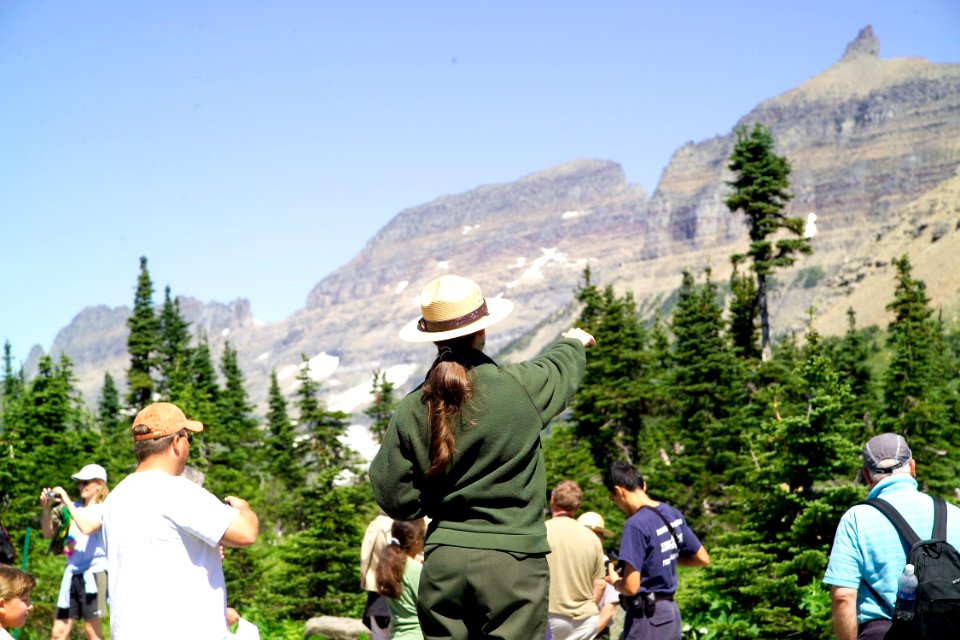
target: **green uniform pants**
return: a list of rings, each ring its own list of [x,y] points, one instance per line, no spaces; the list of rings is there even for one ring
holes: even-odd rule
[[[492,550],[464,548],[442,545],[427,545],[418,594],[418,615],[425,640],[488,640],[529,640],[545,638],[549,583],[549,572],[545,554],[532,555]]]

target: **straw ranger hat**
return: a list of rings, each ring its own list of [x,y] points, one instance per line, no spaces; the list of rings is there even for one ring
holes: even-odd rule
[[[478,285],[471,280],[459,276],[445,275],[430,282],[422,290],[420,295],[421,317],[410,322],[400,330],[399,336],[403,341],[416,343],[444,341],[474,333],[501,321],[511,313],[514,306],[513,302],[502,298],[485,299]]]
[[[608,529],[605,528],[605,523],[603,518],[598,512],[585,512],[577,518],[578,522],[597,533],[606,538],[612,537],[614,533]]]

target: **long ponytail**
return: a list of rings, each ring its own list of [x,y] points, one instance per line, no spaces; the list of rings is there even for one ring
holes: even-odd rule
[[[380,594],[393,599],[399,598],[402,592],[402,579],[406,564],[413,550],[417,549],[424,537],[426,527],[423,518],[412,521],[394,521],[391,528],[391,542],[382,549],[376,572],[377,589]]]
[[[476,334],[470,335],[438,343],[438,357],[421,389],[423,401],[427,409],[431,433],[430,448],[431,465],[425,474],[430,477],[447,472],[456,444],[452,426],[452,421],[461,415],[463,408],[472,396],[473,388],[472,381],[464,365],[454,359],[458,350],[468,348],[473,344]]]

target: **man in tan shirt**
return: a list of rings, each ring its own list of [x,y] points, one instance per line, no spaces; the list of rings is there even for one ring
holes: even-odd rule
[[[598,623],[598,603],[604,591],[604,556],[601,544],[596,536],[575,520],[582,498],[582,491],[574,481],[562,481],[553,490],[550,501],[552,518],[546,522],[547,536],[551,551],[547,558],[550,571],[548,622],[553,640],[588,640],[596,634]]]

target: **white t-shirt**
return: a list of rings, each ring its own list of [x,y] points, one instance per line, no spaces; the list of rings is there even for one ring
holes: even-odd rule
[[[82,573],[88,570],[98,572],[106,570],[106,554],[102,532],[98,530],[88,536],[81,532],[75,521],[71,520],[69,529],[69,533],[74,541],[71,552],[67,557],[67,567],[73,567],[72,573]],[[94,504],[84,507],[79,502],[75,505],[77,510],[87,518],[97,519],[101,518],[102,504]]]
[[[260,636],[258,627],[252,623],[240,617],[236,631],[232,636],[232,640],[260,640]]]
[[[218,548],[219,541],[239,512],[189,480],[157,471],[132,473],[118,484],[105,501],[102,522],[107,547],[111,626],[111,639],[116,640],[169,640],[174,637],[199,640],[223,640],[228,634],[225,612],[226,598],[223,570]]]
[[[13,636],[4,628],[0,626],[0,640],[13,640]]]

